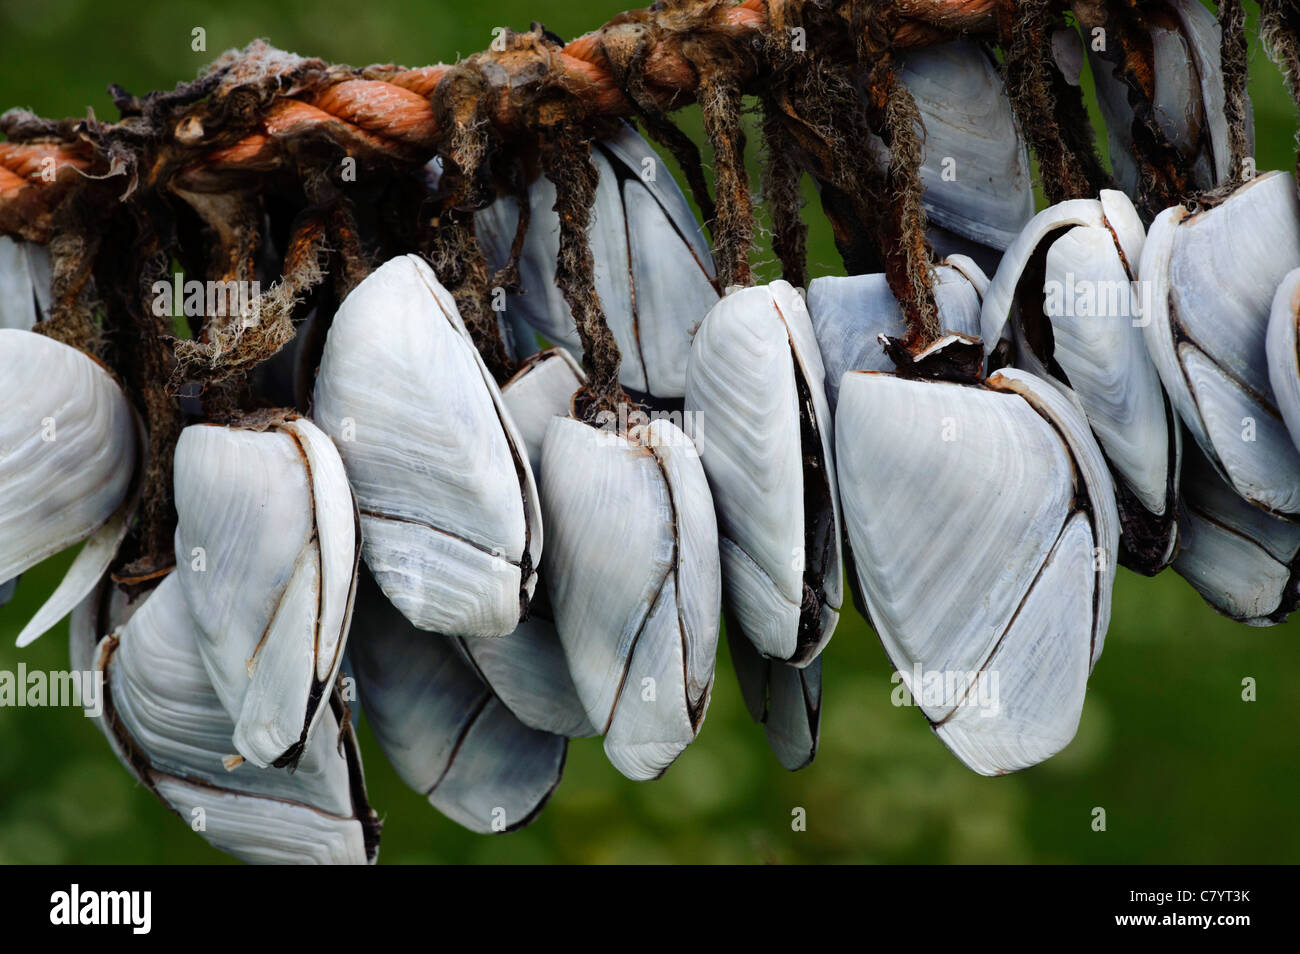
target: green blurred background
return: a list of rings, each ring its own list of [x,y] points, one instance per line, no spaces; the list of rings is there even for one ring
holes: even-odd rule
[[[502,837],[474,836],[438,814],[389,769],[363,722],[362,741],[372,802],[385,822],[380,862],[961,862],[1300,862],[1297,798],[1300,781],[1295,725],[1300,712],[1298,622],[1257,630],[1220,618],[1172,571],[1150,581],[1120,570],[1106,651],[1093,676],[1078,736],[1066,750],[1043,765],[1007,778],[985,779],[965,770],[930,732],[916,710],[891,706],[890,668],[873,632],[850,610],[825,654],[822,745],[814,765],[793,775],[781,769],[744,711],[723,639],[716,686],[703,733],[661,781],[630,783],[606,763],[598,738],[572,742],[564,779],[548,807],[530,828]],[[488,46],[495,25],[525,29],[536,19],[567,39],[598,25],[628,5],[620,0],[435,0],[359,5],[351,0],[246,0],[93,3],[89,0],[0,0],[0,108],[24,105],[45,116],[116,115],[104,87],[114,81],[136,93],[173,86],[224,50],[261,36],[284,48],[336,62],[424,64],[451,60]],[[129,778],[96,728],[78,709],[0,709],[0,863],[229,862]],[[52,589],[72,554],[64,554],[24,576],[16,599],[0,612],[0,669],[66,667],[66,622],[21,655],[12,644],[21,624]],[[1292,168],[1295,115],[1278,73],[1257,43],[1251,4],[1251,78],[1259,169]],[[810,263],[813,276],[844,272],[809,189]],[[765,244],[754,256],[764,279],[778,277]],[[698,113],[678,114],[686,131],[703,143]],[[191,51],[191,29],[206,29],[207,52]],[[1258,702],[1242,702],[1242,679],[1257,680]],[[793,808],[807,811],[807,831],[791,831]],[[1090,827],[1096,806],[1106,809],[1107,831]]]

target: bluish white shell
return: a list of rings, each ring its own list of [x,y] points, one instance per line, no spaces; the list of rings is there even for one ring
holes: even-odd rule
[[[866,608],[890,659],[944,743],[971,768],[983,774],[1002,774],[1040,762],[1066,746],[1077,728],[1089,671],[1101,652],[1110,609],[1119,528],[1109,473],[1082,416],[1068,399],[1048,383],[1018,370],[1003,370],[979,387],[860,371],[845,375],[836,422],[837,459],[845,521]],[[926,694],[931,672],[943,680],[969,674],[967,689],[979,686],[974,673],[997,674],[994,697]]]
[[[1145,239],[1136,211],[1124,193],[1104,189],[1097,200],[1080,199],[1059,203],[1037,214],[1003,257],[984,302],[981,320],[986,334],[1010,332],[1016,342],[1015,364],[1066,389],[1083,411],[1122,488],[1120,510],[1131,533],[1129,556],[1143,572],[1154,573],[1173,558],[1178,538],[1173,494],[1177,485],[1180,445],[1178,425],[1146,348],[1142,328],[1150,319],[1137,269]],[[1040,356],[1029,343],[1026,324],[1047,321],[1051,330],[1052,353]],[[1042,288],[1022,289],[1027,268],[1046,249]],[[1024,315],[1016,295],[1022,291],[1033,293],[1029,301],[1042,300],[1042,314]]]
[[[695,337],[688,369],[685,409],[698,424],[697,444],[716,508],[725,595],[729,617],[763,655],[801,666],[814,659],[834,632],[842,600],[838,494],[833,469],[831,419],[825,395],[823,367],[808,312],[799,293],[783,280],[768,285],[739,290],[723,298],[708,314]]]
[[[119,386],[101,364],[75,348],[30,331],[0,327],[0,483],[0,581],[7,581],[55,554],[86,539],[60,585],[19,634],[18,646],[25,646],[47,631],[76,606],[105,573],[128,529],[135,500],[135,483],[143,446],[136,415]]]
[[[604,748],[612,764],[630,778],[642,780],[658,777],[694,739],[703,721],[713,681],[720,608],[720,579],[717,526],[707,482],[694,445],[677,427],[662,419],[632,430],[629,435],[598,429],[571,418],[554,418],[548,426],[543,449],[544,511],[552,539],[547,552],[546,581],[559,633],[574,682],[592,725],[605,736]]]
[[[519,720],[529,727],[566,736],[588,736],[596,734],[577,695],[543,586],[535,595],[527,617],[507,636],[500,639],[461,638],[457,641],[471,666]],[[586,380],[569,352],[553,347],[532,357],[502,388],[502,396],[516,424],[535,473],[540,475],[543,438],[551,418],[568,416],[572,395]]]
[[[315,388],[313,419],[336,441],[360,507],[367,565],[388,597],[416,627],[451,636],[497,636],[512,632],[533,592],[542,549],[542,525],[535,484],[525,449],[496,385],[471,342],[453,300],[425,262],[409,254],[388,261],[357,286],[339,308],[328,335]]]
[[[830,411],[834,412],[838,399],[840,381],[846,371],[892,371],[894,366],[878,340],[881,334],[897,338],[907,334],[906,319],[883,274],[819,277],[810,282],[808,290],[808,310],[824,368],[825,389]],[[978,337],[980,333],[980,302],[988,283],[983,271],[969,258],[955,257],[935,268],[935,298],[943,331]]]
[[[1300,455],[1285,426],[1271,388],[1266,340],[1275,292],[1287,273],[1300,266],[1300,203],[1290,174],[1265,173],[1237,189],[1222,203],[1193,215],[1180,205],[1158,215],[1148,235],[1138,274],[1150,284],[1151,314],[1144,331],[1148,350],[1172,403],[1205,455],[1245,500],[1287,520],[1300,517]]]
[[[1194,446],[1190,446],[1182,481],[1182,498],[1185,512],[1182,545],[1173,566],[1218,613],[1250,625],[1265,626],[1283,621],[1300,599],[1297,571],[1300,567],[1300,524],[1278,519],[1243,500]]]
[[[367,575],[362,574],[351,654],[366,718],[389,761],[406,784],[427,797],[435,808],[465,828],[481,833],[511,831],[529,823],[543,807],[560,780],[567,744],[564,737],[527,727],[521,723],[463,659],[452,640],[417,630],[393,607]]]
[[[623,124],[612,138],[593,144],[591,159],[600,175],[589,234],[594,263],[595,285],[608,325],[621,351],[620,383],[626,388],[662,399],[680,398],[684,392],[686,363],[694,329],[717,298],[711,254],[691,210],[665,163],[631,127]],[[572,315],[554,279],[559,244],[559,219],[554,209],[555,187],[543,176],[528,186],[531,219],[518,268],[524,294],[507,297],[506,320],[517,329],[516,315],[550,341],[580,355],[581,348]],[[475,216],[476,229],[493,269],[505,265],[518,221],[518,207],[514,197],[503,197]]]
[[[46,246],[14,239],[0,234],[0,329],[31,330],[35,323],[49,316],[52,269],[50,255]]]
[[[93,653],[93,666],[105,673],[105,715],[99,721],[119,757],[138,779],[212,845],[247,862],[282,864],[362,864],[376,860],[378,823],[365,800],[360,754],[351,733],[327,703],[320,730],[306,747],[295,770],[264,768],[227,758],[235,727],[211,684],[199,651],[200,636],[175,572],[164,580]],[[97,613],[87,604],[74,615],[73,642],[92,647]]]
[[[927,216],[935,225],[997,251],[1006,247],[1035,212],[1029,155],[995,61],[982,43],[969,39],[960,39],[901,54],[899,76],[913,95],[925,126],[924,157],[921,173]]]
[[[201,633],[197,647],[214,689],[235,724],[232,747],[258,767],[293,763],[314,732],[338,673],[347,636],[360,553],[360,538],[355,504],[335,445],[306,419],[293,419],[263,428],[194,425],[183,430],[175,451],[174,482],[178,522],[174,539],[178,562],[175,578]]]

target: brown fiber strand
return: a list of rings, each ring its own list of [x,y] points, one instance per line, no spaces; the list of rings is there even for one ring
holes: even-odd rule
[[[594,283],[594,261],[587,235],[599,175],[591,159],[591,142],[571,127],[549,130],[542,140],[543,171],[556,187],[555,209],[560,221],[560,240],[556,266],[555,280],[573,316],[583,349],[588,378],[586,390],[591,400],[584,414],[589,418],[600,410],[612,410],[627,402],[619,382],[620,353],[606,320]]]
[[[715,189],[718,202],[713,228],[714,256],[719,285],[724,289],[731,286],[748,286],[752,280],[749,253],[753,243],[754,226],[753,205],[745,163],[746,138],[743,126],[741,91],[736,84],[721,74],[701,80],[700,105],[706,131],[714,150]]]
[[[1006,88],[1024,135],[1038,159],[1044,190],[1050,203],[1093,195],[1093,187],[1084,171],[1086,165],[1075,153],[1062,130],[1052,76],[1056,69],[1052,56],[1051,33],[1059,18],[1051,0],[999,0],[999,36],[1005,53],[1004,69]]]
[[[1244,181],[1248,167],[1248,151],[1246,90],[1247,78],[1247,46],[1245,34],[1245,13],[1241,0],[1219,0],[1219,16],[1221,31],[1221,66],[1224,90],[1224,113],[1228,128],[1230,159],[1229,182]]]
[[[1261,18],[1260,31],[1265,46],[1273,60],[1279,67],[1296,107],[1300,111],[1300,6],[1293,0],[1261,0]],[[1300,181],[1300,154],[1298,154],[1296,168],[1297,180]]]

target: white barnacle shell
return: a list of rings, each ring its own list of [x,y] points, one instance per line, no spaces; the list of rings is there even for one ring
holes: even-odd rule
[[[1220,56],[1220,29],[1216,16],[1197,0],[1166,0],[1171,16],[1157,14],[1143,20],[1149,43],[1149,63],[1153,94],[1149,119],[1192,169],[1194,188],[1205,191],[1226,180],[1229,174],[1230,155]],[[1129,84],[1115,76],[1113,57],[1118,48],[1108,56],[1090,47],[1089,56],[1096,85],[1099,107],[1105,122],[1111,160],[1117,182],[1129,195],[1137,194],[1139,171],[1133,156],[1134,129],[1143,121],[1133,108]],[[1253,123],[1247,96],[1247,156],[1253,151]]]
[[[696,441],[716,509],[724,595],[731,624],[740,629],[763,655],[802,666],[816,657],[834,632],[842,602],[842,570],[838,496],[833,469],[831,419],[826,399],[821,358],[803,298],[785,281],[730,293],[709,311],[694,339],[687,375],[685,410],[701,423]]]
[[[233,743],[240,754],[257,766],[291,765],[298,760],[323,713],[340,665],[349,626],[361,541],[356,508],[339,456],[328,436],[305,419],[288,416],[251,421],[243,426],[194,425],[183,430],[175,451],[174,482],[178,520],[175,536],[179,584],[200,631],[199,651],[214,689],[235,724]]]
[[[1300,267],[1287,273],[1279,285],[1273,299],[1266,336],[1266,349],[1270,384],[1280,413],[1295,445],[1300,449],[1300,355],[1297,348],[1297,325],[1300,320]]]
[[[213,846],[246,861],[256,863],[362,864],[376,860],[379,822],[366,800],[360,754],[336,693],[325,702],[320,730],[306,746],[294,770],[258,767],[226,758],[234,725],[210,680],[199,649],[203,636],[190,613],[178,573],[174,572],[130,612],[101,589],[76,612],[72,629],[74,658],[81,656],[108,615],[129,618],[113,627],[93,652],[93,667],[105,675],[103,714],[98,720],[119,758],[139,781]]]
[[[543,586],[535,595],[527,617],[506,637],[499,639],[459,638],[458,642],[467,660],[513,714],[528,727],[567,736],[588,736],[596,734],[578,697]],[[572,394],[585,382],[585,375],[567,351],[553,347],[532,356],[502,388],[502,397],[516,423],[535,475],[541,473],[542,443],[551,418],[568,416]]]
[[[512,831],[533,821],[560,782],[568,741],[562,736],[530,728],[519,721],[465,661],[452,641],[415,629],[389,602],[367,574],[362,574],[350,654],[367,720],[391,764],[406,784],[426,796],[435,808],[462,826],[480,833]]]
[[[663,161],[637,132],[624,123],[611,138],[593,143],[591,158],[599,176],[589,235],[594,262],[595,288],[622,356],[620,383],[630,390],[660,398],[679,398],[684,394],[686,364],[693,330],[718,297],[711,255],[690,207]],[[555,282],[560,223],[554,207],[557,192],[549,180],[541,176],[527,189],[531,217],[518,269],[524,294],[508,296],[505,317],[513,328],[515,314],[550,341],[580,354],[581,347],[572,314]],[[475,216],[475,226],[493,268],[505,265],[518,222],[518,205],[514,197],[503,197]],[[521,357],[528,348],[517,342]]]
[[[960,39],[901,54],[899,76],[912,94],[925,126],[924,157],[920,172],[931,237],[939,256],[962,252],[991,265],[1035,212],[1029,154],[993,55],[984,44],[972,39]]]
[[[1053,205],[1032,217],[1007,249],[1007,253],[982,297],[980,322],[986,354],[1005,336],[1008,323],[1015,327],[1012,321],[1021,280],[1035,253],[1043,243],[1077,227],[1105,229],[1113,235],[1113,244],[1127,271],[1136,276],[1138,263],[1144,249],[1145,237],[1140,220],[1131,202],[1124,194],[1114,190],[1101,190],[1097,199],[1071,199]]]
[[[1266,341],[1274,297],[1285,275],[1300,265],[1300,206],[1292,176],[1270,171],[1244,184],[1219,204],[1193,214],[1181,205],[1165,210],[1152,222],[1138,272],[1150,287],[1151,315],[1144,330],[1147,348],[1174,407],[1205,455],[1244,499],[1284,519],[1300,518],[1300,454],[1287,431],[1271,385]]]
[[[360,506],[366,563],[384,592],[417,628],[453,636],[499,636],[513,631],[533,593],[542,549],[542,525],[532,470],[502,396],[469,337],[452,298],[423,260],[410,254],[391,259],[361,282],[342,303],[329,330],[315,387],[313,417],[338,446]]]
[[[135,412],[108,371],[94,359],[72,347],[31,331],[0,328],[0,511],[0,581],[7,581],[56,553],[86,540],[61,584],[19,634],[18,645],[25,647],[71,611],[106,571],[129,527],[143,443]]]
[[[1194,444],[1188,447],[1188,457],[1182,479],[1182,500],[1185,512],[1182,545],[1173,566],[1218,613],[1250,625],[1264,626],[1282,622],[1300,601],[1300,524],[1279,519],[1247,503],[1229,486]]]
[[[909,379],[879,372],[846,373],[835,425],[842,504],[862,597],[887,654],[940,739],[968,766],[984,775],[1011,772],[1046,759],[1067,745],[1077,728],[1089,673],[1101,652],[1109,618],[1118,530],[1110,476],[1083,416],[1057,388],[1020,370],[1003,370],[980,385]]]
[[[46,246],[35,243],[17,240],[5,235],[0,235],[0,329],[31,330],[36,323],[47,318],[49,313],[52,270],[50,254]]]
[[[69,663],[72,670],[83,672],[94,670],[98,660],[97,650],[101,639],[122,629],[156,589],[161,580],[148,580],[142,589],[128,592],[112,582],[111,578],[107,573],[73,610],[69,618]]]
[[[657,778],[694,739],[704,720],[713,680],[720,606],[720,579],[717,526],[707,481],[695,448],[680,429],[662,418],[627,432],[597,429],[572,418],[555,418],[548,425],[543,450],[544,511],[551,534],[545,578],[571,674],[592,726],[605,735],[604,750],[615,767],[632,780]]]
[[[1145,237],[1135,209],[1123,193],[1104,189],[1097,200],[1077,199],[1056,204],[1037,214],[1003,256],[983,305],[982,324],[985,335],[1000,334],[1009,326],[1016,344],[1015,364],[1067,389],[1083,410],[1116,479],[1119,512],[1124,529],[1122,563],[1151,575],[1172,561],[1177,542],[1176,493],[1181,439],[1177,421],[1146,348],[1142,328],[1149,319],[1137,270]]]
[[[552,418],[569,416],[572,396],[586,384],[586,376],[577,361],[565,349],[554,347],[531,355],[501,388],[503,401],[515,424],[524,450],[540,489],[542,450],[546,430]]]
[[[773,659],[763,657],[743,635],[734,635],[729,625],[727,638],[733,664],[747,709],[754,721],[763,725],[768,742],[781,765],[792,772],[805,767],[815,758],[819,740],[822,693],[822,657],[818,656],[801,669]]]
[[[590,722],[578,694],[559,638],[546,594],[543,590],[535,597],[528,616],[508,636],[496,639],[461,637],[454,638],[467,663],[519,722],[531,729],[567,737],[584,737],[599,734]]]
[[[883,273],[820,277],[811,281],[808,288],[807,307],[825,371],[825,389],[830,411],[834,413],[838,399],[840,381],[847,370],[892,371],[895,366],[880,344],[879,337],[903,338],[907,332],[906,318]],[[967,256],[952,256],[935,269],[935,298],[943,331],[977,337],[980,333],[980,305],[988,280],[977,264]]]

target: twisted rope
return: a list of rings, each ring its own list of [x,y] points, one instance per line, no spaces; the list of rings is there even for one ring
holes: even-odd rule
[[[1293,0],[1261,0],[1261,36],[1270,56],[1280,67],[1288,90],[1300,110],[1300,6]],[[1296,169],[1297,180],[1300,181],[1300,150],[1298,150]],[[1300,133],[1296,143],[1300,146]]]
[[[1228,127],[1230,159],[1229,181],[1237,185],[1247,178],[1247,165],[1248,159],[1246,91],[1248,70],[1246,41],[1244,31],[1245,13],[1242,0],[1219,0],[1219,16],[1221,27],[1221,66],[1224,78],[1225,105],[1224,112]]]
[[[433,104],[440,86],[460,67],[443,64],[410,69],[380,65],[351,71],[289,56],[257,42],[241,53],[220,58],[211,68],[227,90],[254,81],[276,85],[274,100],[258,127],[232,142],[201,152],[180,175],[183,187],[213,191],[222,175],[273,171],[285,161],[285,143],[308,136],[325,136],[341,146],[414,163],[426,161],[437,152],[448,132],[439,124]],[[549,69],[593,117],[627,117],[638,113],[637,103],[623,90],[609,56],[647,30],[653,40],[641,59],[640,86],[643,101],[666,112],[693,102],[701,78],[683,47],[721,12],[721,26],[737,48],[757,43],[767,26],[769,7],[798,6],[803,0],[748,0],[726,8],[716,0],[675,0],[653,9],[625,14],[567,44],[550,56]],[[108,173],[106,157],[96,153],[92,140],[110,138],[117,126],[88,120],[55,124],[11,111],[0,126],[10,141],[0,144],[0,231],[39,241],[48,241],[51,209],[64,197],[68,171]],[[995,0],[898,0],[899,24],[892,43],[899,49],[942,42],[962,32],[992,33]],[[520,116],[508,96],[485,118],[499,130],[517,129]],[[470,58],[490,60],[514,76],[521,66],[516,52],[489,50]],[[202,126],[180,124],[171,134],[191,152],[204,141]],[[753,73],[735,78],[742,86],[754,80]]]

